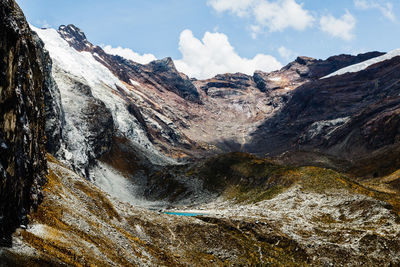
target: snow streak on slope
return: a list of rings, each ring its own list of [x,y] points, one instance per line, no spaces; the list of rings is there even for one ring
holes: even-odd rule
[[[53,61],[53,74],[60,89],[62,101],[65,110],[67,129],[74,129],[74,131],[66,134],[71,135],[69,139],[70,143],[67,146],[69,150],[67,154],[72,153],[71,158],[80,158],[85,161],[86,157],[81,155],[88,149],[69,149],[82,143],[85,136],[84,127],[81,126],[88,122],[81,120],[78,123],[80,109],[78,104],[81,96],[71,92],[70,79],[89,85],[94,98],[101,100],[112,113],[117,134],[128,139],[137,147],[141,150],[146,152],[148,157],[153,163],[158,164],[173,163],[173,160],[165,156],[155,148],[148,139],[146,134],[135,117],[130,114],[125,101],[120,95],[119,90],[123,90],[126,95],[133,95],[118,78],[113,75],[111,71],[96,60],[90,52],[78,52],[67,43],[59,34],[55,29],[40,29],[30,26],[34,29],[45,44],[45,48],[48,50]]]
[[[338,75],[342,75],[346,73],[350,73],[362,71],[370,66],[383,61],[391,59],[397,56],[400,56],[400,49],[396,49],[389,52],[381,56],[367,60],[363,62],[356,64],[340,69],[337,71],[326,76],[321,78],[322,79],[323,79]]]
[[[167,204],[161,201],[157,202],[146,201],[145,199],[136,197],[141,193],[137,192],[142,189],[139,185],[134,184],[129,180],[112,167],[105,163],[100,162],[91,170],[91,174],[90,176],[94,178],[93,182],[102,190],[114,197],[122,201],[128,202],[132,205],[143,207],[161,207]]]

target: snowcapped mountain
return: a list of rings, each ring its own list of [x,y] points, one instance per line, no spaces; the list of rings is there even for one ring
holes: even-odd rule
[[[62,26],[58,30],[33,28],[33,34],[14,0],[0,2],[0,55],[3,63],[0,73],[0,180],[0,266],[90,266],[248,266],[280,265],[289,266],[343,266],[352,265],[397,266],[400,262],[400,161],[400,58],[397,50],[386,54],[374,52],[354,56],[340,55],[321,60],[301,56],[280,70],[269,73],[257,71],[251,76],[239,73],[218,75],[208,80],[191,79],[177,71],[171,58],[154,61],[144,65],[107,53],[87,40],[84,33],[74,25]]]
[[[90,142],[91,136],[94,132],[98,133],[107,128],[112,130],[108,138],[104,133],[100,138],[111,139],[114,132],[113,127],[115,127],[115,134],[128,139],[138,148],[149,152],[150,159],[155,163],[172,162],[158,152],[150,141],[135,117],[131,115],[123,98],[124,94],[137,98],[141,97],[130,92],[128,88],[103,65],[98,62],[91,53],[83,51],[77,51],[66,42],[56,30],[50,29],[45,30],[33,28],[44,42],[45,46],[53,60],[53,74],[61,93],[61,98],[66,118],[65,145],[62,152],[67,160],[74,160],[74,166],[83,166],[92,159],[102,155],[106,151],[96,151],[90,146]],[[90,125],[90,121],[104,121],[98,125]],[[90,114],[89,108],[99,111]],[[92,119],[88,117],[92,115],[97,117]],[[110,120],[103,120],[108,116]],[[96,140],[97,145],[101,140]]]
[[[235,142],[244,142],[249,132],[266,116],[273,113],[283,100],[279,100],[281,94],[286,94],[285,90],[279,91],[269,98],[263,98],[264,92],[258,89],[252,77],[240,74],[217,78],[209,81],[191,81],[183,74],[177,72],[171,59],[159,60],[143,65],[115,56],[108,55],[99,47],[92,45],[80,30],[73,26],[61,26],[59,30],[33,28],[43,41],[53,61],[53,76],[60,92],[60,100],[65,120],[61,148],[57,153],[85,176],[89,175],[90,166],[98,159],[110,152],[112,145],[117,146],[129,142],[123,146],[131,146],[152,163],[158,165],[162,165],[176,163],[176,159],[206,154],[210,150],[226,149],[225,144],[219,147],[214,146],[239,136]],[[240,87],[234,84],[238,81],[243,81]],[[278,106],[272,107],[271,101],[276,102]]]
[[[396,49],[389,52],[381,56],[375,57],[371,59],[363,61],[363,62],[356,64],[348,66],[332,73],[322,78],[322,79],[327,78],[338,75],[341,75],[347,73],[352,73],[361,71],[373,65],[384,61],[389,60],[395,57],[400,56],[400,49]]]
[[[199,80],[191,79],[176,70],[173,61],[169,58],[154,61],[144,65],[116,56],[105,53],[103,49],[90,43],[83,32],[73,25],[62,26],[57,31],[53,29],[34,29],[43,41],[53,60],[53,76],[60,91],[62,106],[66,122],[63,131],[63,144],[57,153],[85,176],[89,178],[92,167],[96,169],[100,160],[108,159],[108,165],[113,168],[113,172],[126,173],[122,163],[111,159],[119,157],[120,149],[136,155],[129,164],[138,165],[168,165],[221,152],[238,151],[253,151],[263,155],[277,152],[269,145],[256,145],[257,149],[252,149],[260,140],[266,140],[262,130],[265,125],[281,116],[281,111],[290,100],[294,108],[292,97],[304,91],[302,88],[308,84],[318,83],[318,79],[325,78],[344,72],[360,70],[375,63],[392,58],[396,51],[386,54],[374,52],[353,56],[341,55],[322,60],[300,57],[280,70],[270,73],[257,72],[252,76],[237,73],[220,75],[208,80]],[[354,114],[348,111],[339,116],[328,116],[320,121],[338,128],[336,121],[348,119]],[[290,146],[294,145],[294,140],[284,139],[284,143]],[[138,179],[129,174],[130,179]],[[319,114],[313,113],[310,118]],[[297,134],[293,128],[292,133]]]

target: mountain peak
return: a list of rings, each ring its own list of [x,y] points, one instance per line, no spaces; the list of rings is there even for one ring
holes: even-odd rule
[[[302,65],[308,65],[316,62],[317,60],[317,59],[309,57],[304,56],[300,56],[296,58],[295,62],[296,62]]]
[[[156,69],[154,70],[172,71],[177,72],[175,65],[171,57],[167,57],[162,59],[153,61],[148,64],[149,65]]]
[[[79,28],[72,24],[70,24],[66,26],[65,25],[61,25],[58,30],[59,33],[62,37],[64,39],[73,47],[77,50],[80,51],[85,51],[89,50],[93,48],[93,44],[92,44],[87,40],[86,36],[83,31]]]

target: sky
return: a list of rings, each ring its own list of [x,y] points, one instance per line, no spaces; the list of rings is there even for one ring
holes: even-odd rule
[[[107,53],[118,54],[143,64],[166,57],[173,57],[177,69],[195,78],[209,78],[219,73],[232,72],[242,72],[250,75],[256,70],[270,71],[278,69],[300,55],[324,59],[330,56],[340,54],[355,54],[371,51],[381,51],[386,52],[400,47],[400,0],[213,0],[95,0],[17,0],[29,22],[35,26],[56,28],[63,24],[73,24],[82,29],[91,43],[102,46]]]

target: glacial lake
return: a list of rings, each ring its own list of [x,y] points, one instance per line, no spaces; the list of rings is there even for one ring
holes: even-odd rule
[[[165,212],[163,213],[169,215],[184,216],[189,216],[191,217],[201,215],[207,215],[203,213],[197,213],[181,212]]]

